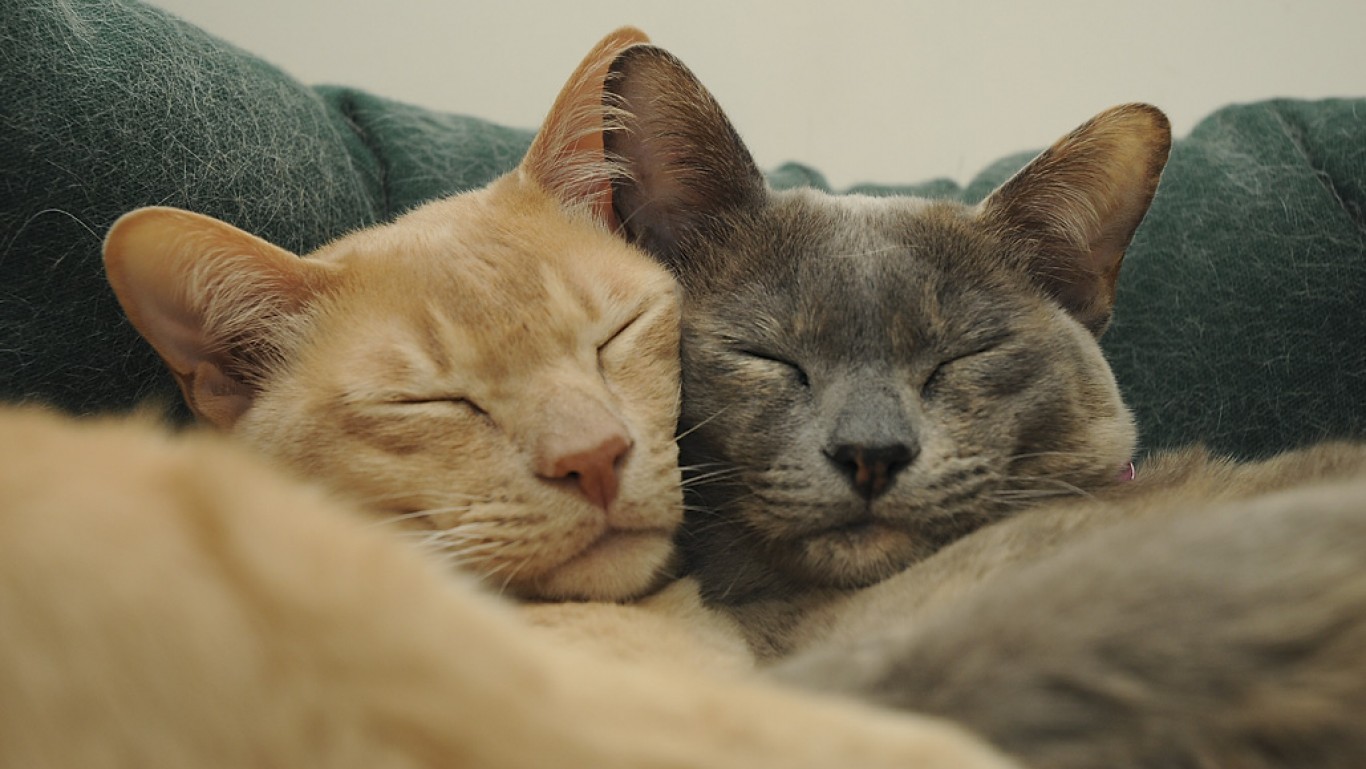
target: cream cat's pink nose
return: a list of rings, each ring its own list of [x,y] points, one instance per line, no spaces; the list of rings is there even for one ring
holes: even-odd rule
[[[631,441],[622,431],[610,431],[604,435],[596,436],[582,445],[562,447],[562,451],[552,452],[548,455],[541,475],[552,479],[567,478],[575,480],[585,497],[597,507],[607,510],[616,498],[619,490],[618,462],[631,446]]]

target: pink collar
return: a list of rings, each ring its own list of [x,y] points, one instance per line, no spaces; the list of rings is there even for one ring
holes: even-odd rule
[[[1136,476],[1136,469],[1133,461],[1127,461],[1120,469],[1117,476],[1117,481],[1121,483],[1129,482],[1134,480]]]

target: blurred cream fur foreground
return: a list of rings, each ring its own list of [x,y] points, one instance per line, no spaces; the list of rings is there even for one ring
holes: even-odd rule
[[[750,682],[724,682],[683,669],[623,662],[557,647],[525,625],[505,606],[317,490],[288,481],[219,435],[169,435],[149,421],[100,420],[79,422],[34,410],[0,409],[5,456],[0,465],[0,746],[0,767],[406,767],[415,766],[528,767],[873,767],[982,769],[1011,766],[983,743],[944,722],[885,714],[841,700],[802,695]]]

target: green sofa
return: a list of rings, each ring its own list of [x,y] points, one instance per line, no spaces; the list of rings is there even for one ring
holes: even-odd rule
[[[304,86],[251,55],[133,0],[0,0],[0,78],[6,98],[0,109],[0,399],[47,402],[80,413],[123,409],[146,400],[175,404],[175,386],[123,317],[101,274],[100,245],[104,231],[123,211],[149,204],[181,206],[219,217],[299,252],[351,230],[391,217],[422,201],[480,185],[516,164],[532,133],[468,117],[435,113],[345,88]],[[1221,109],[1177,141],[1160,192],[1126,259],[1115,322],[1103,343],[1139,421],[1146,449],[1199,441],[1249,457],[1322,438],[1366,435],[1366,99],[1311,101],[1280,100]],[[1029,157],[1025,153],[996,162],[965,187],[941,180],[900,187],[861,187],[854,190],[876,194],[909,193],[977,200]],[[827,186],[816,170],[793,164],[772,171],[773,184]],[[1059,132],[1085,116],[1059,116]]]

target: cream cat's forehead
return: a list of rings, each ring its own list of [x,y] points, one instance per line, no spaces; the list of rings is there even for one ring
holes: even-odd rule
[[[554,249],[538,235],[505,234],[483,242],[429,242],[424,234],[397,230],[380,239],[356,239],[339,260],[346,268],[347,280],[318,308],[315,345],[322,367],[334,372],[339,387],[361,397],[399,390],[408,395],[439,393],[470,395],[488,389],[488,383],[530,382],[555,367],[594,368],[597,349],[620,328],[646,312],[678,314],[673,278],[621,240],[597,231],[566,238]]]
[[[675,301],[676,284],[666,271],[615,237],[594,232],[588,237],[568,236],[554,243],[544,235],[516,235],[474,240],[430,239],[422,234],[400,233],[396,236],[359,244],[342,257],[346,277],[334,299],[339,311],[434,315],[446,318],[449,324],[492,330],[500,327],[593,324],[605,319],[609,324],[650,304]]]
[[[388,224],[355,232],[311,254],[307,258],[339,264],[370,287],[392,283],[405,292],[462,296],[475,303],[486,297],[536,299],[522,294],[554,281],[577,287],[586,297],[613,297],[615,302],[635,296],[663,294],[673,291],[673,279],[656,261],[593,221],[569,216],[540,191],[504,179],[492,187],[429,203]]]

